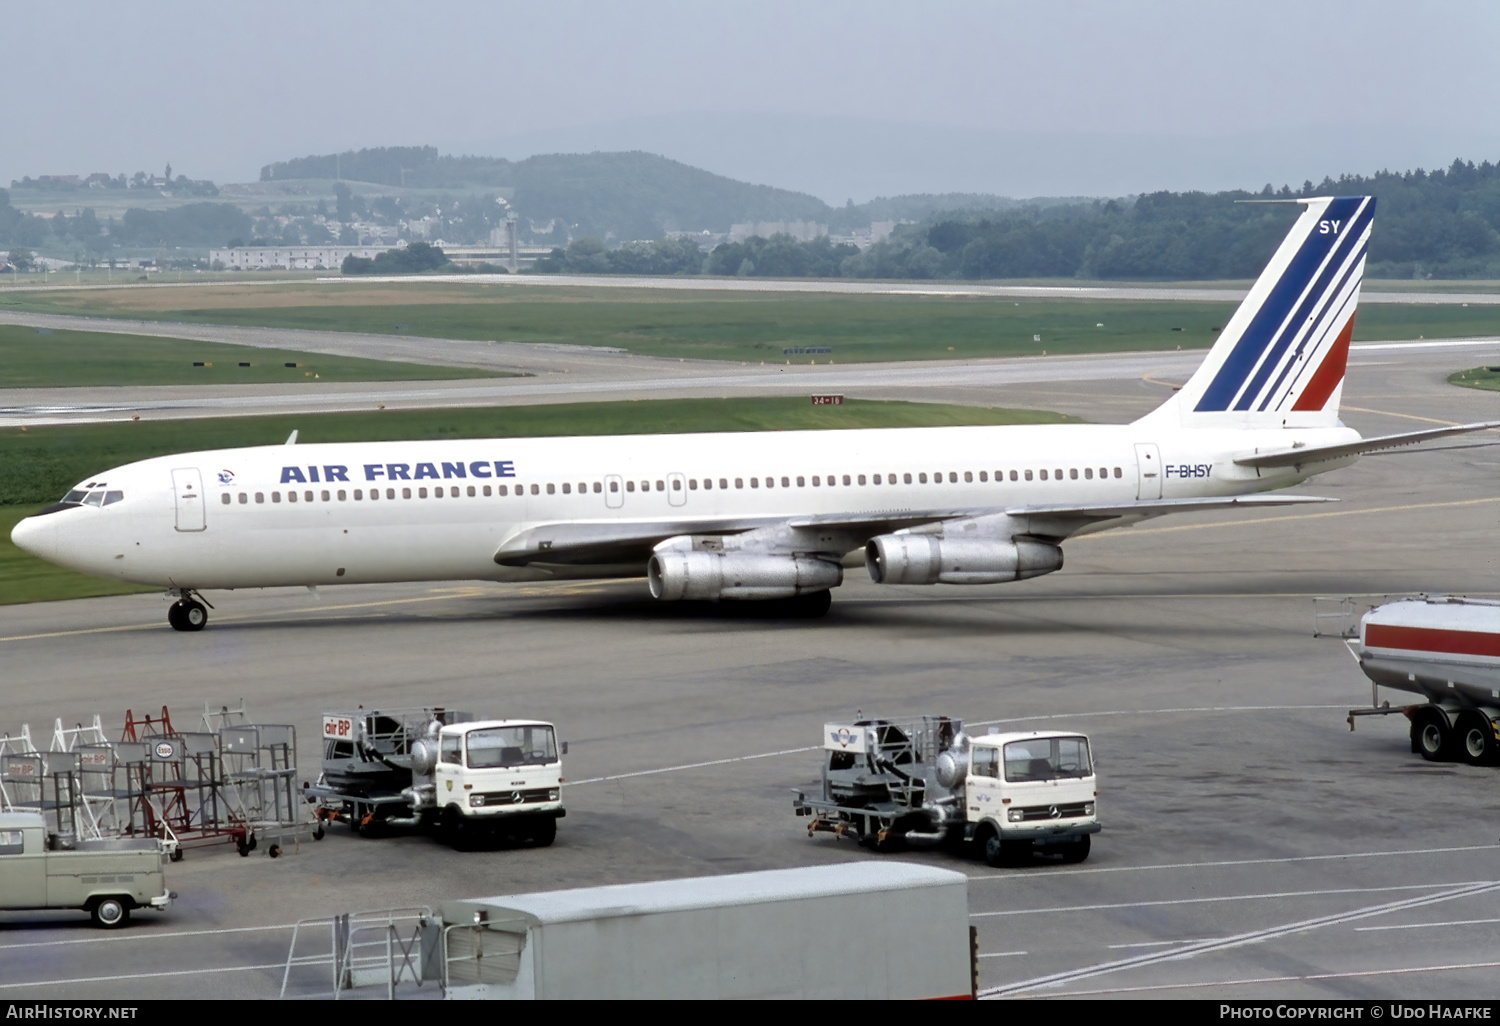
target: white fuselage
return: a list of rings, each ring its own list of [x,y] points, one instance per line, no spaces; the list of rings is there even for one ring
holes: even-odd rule
[[[1287,487],[1308,476],[1298,469],[1259,470],[1238,466],[1232,458],[1288,446],[1287,430],[1205,429],[1171,430],[1141,425],[1065,425],[313,444],[195,452],[147,460],[105,472],[86,484],[123,494],[108,505],[80,505],[24,520],[14,535],[17,545],[54,562],[95,575],[170,588],[206,589],[457,579],[513,580],[642,575],[645,562],[548,567],[497,565],[494,556],[509,540],[541,524],[680,524],[680,533],[711,533],[806,516],[1002,510],[1020,506],[1123,504],[1139,500],[1231,496]],[[1295,431],[1309,447],[1357,441],[1356,432],[1339,427]],[[1353,460],[1319,463],[1320,472]]]

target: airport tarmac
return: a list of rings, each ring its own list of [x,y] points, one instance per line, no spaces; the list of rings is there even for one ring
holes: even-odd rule
[[[0,997],[275,997],[293,923],[307,917],[473,896],[898,856],[968,873],[983,989],[998,996],[1307,997],[1491,997],[1500,954],[1500,812],[1492,798],[1500,770],[1424,762],[1409,751],[1404,717],[1367,717],[1350,733],[1345,712],[1369,702],[1370,687],[1338,640],[1312,638],[1315,595],[1499,592],[1500,448],[1450,440],[1427,452],[1372,456],[1295,490],[1341,499],[1334,508],[1181,516],[1069,541],[1064,571],[1020,584],[979,588],[883,588],[852,571],[825,620],[787,622],[721,608],[654,604],[639,581],[510,586],[461,583],[210,594],[217,607],[206,632],[184,636],[165,627],[166,599],[150,595],[0,607],[0,660],[7,684],[4,731],[168,708],[178,724],[243,697],[255,719],[298,726],[303,776],[315,774],[317,718],[325,708],[440,703],[477,712],[550,718],[568,742],[566,816],[550,849],[455,853],[422,836],[369,841],[338,829],[277,859],[198,848],[167,871],[179,901],[115,934],[93,930],[81,915],[0,913]],[[1101,833],[1086,864],[1002,870],[933,850],[886,857],[805,830],[790,808],[790,789],[817,781],[820,724],[860,712],[898,717],[928,712],[963,716],[974,730],[1042,725],[1081,729],[1093,737],[1101,781]],[[1395,349],[1353,360],[1344,396],[1345,419],[1367,435],[1494,417],[1498,396],[1443,383],[1473,355]],[[1155,405],[1169,385],[1137,379],[1003,385],[994,402],[1093,412],[1093,420],[1128,420]],[[316,976],[293,977],[294,994],[327,994]],[[837,925],[809,923],[836,944]]]

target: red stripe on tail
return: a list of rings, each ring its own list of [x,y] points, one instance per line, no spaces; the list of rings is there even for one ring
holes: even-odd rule
[[[1351,316],[1322,362],[1293,406],[1293,411],[1318,411],[1322,409],[1345,376],[1348,352],[1352,333],[1353,317]]]

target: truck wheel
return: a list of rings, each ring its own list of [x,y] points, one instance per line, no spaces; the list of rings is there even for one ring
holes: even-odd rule
[[[1468,764],[1478,766],[1487,766],[1495,763],[1497,746],[1494,734],[1494,728],[1488,717],[1476,712],[1466,712],[1457,721],[1456,735],[1458,754]]]
[[[548,817],[539,821],[531,836],[534,845],[542,847],[549,846],[554,842],[557,830],[556,819]]]
[[[456,850],[465,850],[468,832],[462,814],[454,806],[448,806],[442,814],[439,834],[441,841]]]
[[[102,928],[111,929],[122,927],[130,920],[130,905],[128,899],[115,896],[108,896],[94,901],[89,910],[94,924]]]
[[[1083,861],[1088,857],[1091,846],[1090,835],[1085,835],[1078,840],[1062,848],[1062,860],[1066,863],[1078,863]]]
[[[976,838],[986,863],[993,868],[1002,868],[1007,864],[1005,861],[1006,847],[996,832],[991,828],[983,828]]]
[[[1446,761],[1451,758],[1452,740],[1453,732],[1449,729],[1445,715],[1441,711],[1428,707],[1418,710],[1412,720],[1412,735],[1423,758],[1428,761]]]

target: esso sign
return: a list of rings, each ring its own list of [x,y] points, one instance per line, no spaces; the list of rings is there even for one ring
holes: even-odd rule
[[[353,726],[351,717],[325,716],[323,720],[322,735],[324,739],[338,740],[351,738],[353,734]]]

